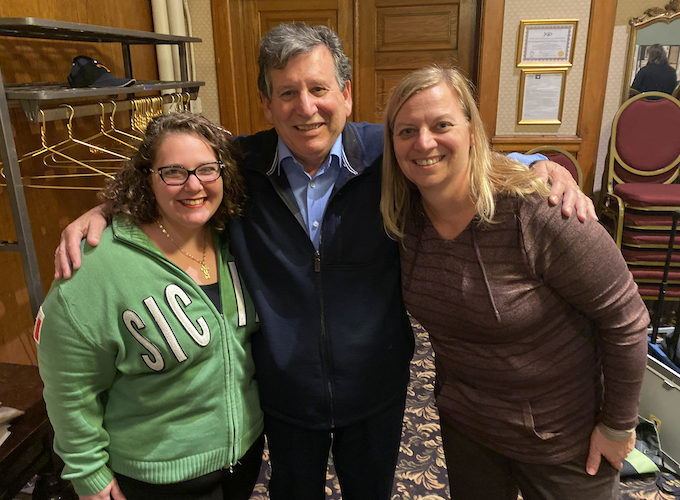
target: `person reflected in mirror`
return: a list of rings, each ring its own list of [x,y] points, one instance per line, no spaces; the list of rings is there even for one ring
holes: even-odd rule
[[[649,47],[647,54],[648,55],[647,64],[638,71],[631,87],[639,93],[654,91],[664,92],[672,95],[678,83],[677,78],[676,70],[669,65],[667,56],[664,47],[659,44],[655,44]]]
[[[469,84],[457,70],[429,67],[410,74],[397,85],[386,106],[381,209],[387,233],[400,242],[403,298],[409,312],[429,333],[436,360],[436,402],[440,415],[443,444],[453,500],[515,500],[520,489],[525,500],[612,500],[618,497],[618,470],[634,444],[638,401],[646,365],[648,313],[618,248],[603,227],[591,218],[583,223],[544,202],[549,188],[536,174],[504,156],[492,152]]]
[[[66,464],[62,476],[72,482],[81,500],[248,500],[258,477],[264,443],[263,426],[250,339],[259,328],[253,303],[239,278],[225,232],[230,218],[240,215],[245,198],[244,181],[234,162],[233,146],[221,128],[200,115],[178,113],[158,117],[149,124],[138,152],[102,191],[103,211],[113,221],[101,236],[97,251],[83,243],[83,267],[68,280],[55,280],[40,310],[36,325],[39,367],[48,414],[55,431],[54,449]]]

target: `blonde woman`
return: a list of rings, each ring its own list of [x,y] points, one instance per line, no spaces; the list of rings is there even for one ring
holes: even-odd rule
[[[386,108],[385,151],[381,208],[387,233],[401,241],[402,290],[407,309],[428,330],[436,356],[437,382],[435,391],[441,420],[443,445],[450,477],[452,499],[515,500],[519,488],[525,499],[617,499],[618,469],[632,447],[639,394],[645,369],[647,312],[621,256],[608,234],[593,219],[582,223],[546,203],[547,187],[528,169],[491,151],[468,82],[454,69],[426,68],[408,75],[395,89]]]

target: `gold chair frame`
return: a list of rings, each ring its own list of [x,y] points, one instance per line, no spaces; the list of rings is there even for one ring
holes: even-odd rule
[[[621,168],[635,175],[646,177],[657,176],[675,169],[674,173],[662,184],[672,184],[679,175],[680,154],[670,164],[658,170],[650,171],[639,170],[625,163],[621,158],[616,148],[617,126],[621,114],[633,103],[638,100],[654,97],[672,100],[680,109],[680,101],[668,94],[654,91],[638,94],[623,103],[614,117],[605,173],[604,191],[600,198],[598,214],[609,218],[614,224],[612,237],[621,249],[624,221],[624,215],[627,208],[642,212],[670,212],[679,208],[670,206],[640,207],[627,204],[618,196],[614,192],[614,183],[626,183],[615,173],[614,168],[617,163]],[[642,226],[638,227],[630,226],[634,229],[650,229],[666,230],[670,227],[662,226]],[[662,246],[652,246],[644,245],[643,248],[665,248]]]

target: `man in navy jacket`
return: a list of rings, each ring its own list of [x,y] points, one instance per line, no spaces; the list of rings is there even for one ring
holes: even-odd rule
[[[384,234],[379,208],[383,131],[382,125],[346,122],[352,108],[350,64],[338,36],[328,28],[294,23],[277,26],[265,34],[261,42],[258,84],[267,119],[274,129],[237,139],[245,157],[242,167],[250,200],[243,218],[230,222],[230,244],[240,270],[257,307],[262,329],[252,341],[272,468],[270,495],[273,500],[323,500],[326,466],[331,448],[344,499],[389,499],[398,454],[407,383],[414,340],[401,296],[398,245]],[[66,246],[76,268],[79,262],[76,241],[86,234],[90,243],[97,244],[98,232],[83,219],[65,232],[56,258],[58,273],[70,274]],[[537,167],[553,169],[556,199],[568,182],[566,205],[571,212],[575,196],[581,218],[591,211],[567,171],[554,171],[555,163]]]

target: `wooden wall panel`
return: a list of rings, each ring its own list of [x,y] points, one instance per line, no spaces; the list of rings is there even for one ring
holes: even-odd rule
[[[280,24],[290,22],[294,20],[304,22],[312,26],[318,25],[322,25],[334,27],[337,26],[337,10],[331,10],[315,9],[311,11],[307,11],[301,16],[297,13],[293,14],[289,11],[264,11],[259,13],[260,34],[263,34],[272,28]]]
[[[578,159],[582,168],[584,179],[584,191],[588,194],[592,194],[593,189],[599,140],[608,74],[617,7],[617,0],[592,0],[586,57],[581,95],[577,134],[584,139],[579,154]]]
[[[355,57],[354,90],[355,118],[361,121],[379,122],[382,118],[382,112],[392,86],[411,71],[432,64],[438,64],[444,66],[455,65],[475,81],[476,25],[476,15],[477,9],[475,0],[434,0],[414,6],[412,2],[400,0],[362,0],[358,5],[358,13],[356,27],[358,50]]]
[[[513,135],[511,136],[495,136],[493,140],[493,149],[504,153],[517,152],[524,152],[539,146],[556,146],[566,150],[575,155],[579,152],[583,140],[577,136],[565,135]]]
[[[458,46],[458,30],[459,4],[440,5],[425,11],[422,7],[402,7],[376,8],[377,25],[376,34],[376,52],[395,51],[412,51],[415,45],[420,50],[456,50]],[[423,37],[423,26],[427,26],[427,37]]]
[[[0,70],[6,83],[66,81],[73,57],[80,54],[91,56],[101,61],[116,75],[124,75],[120,44],[91,44],[4,38],[0,37]],[[153,29],[149,0],[117,0],[113,3],[96,0],[1,0],[0,5],[0,17],[33,17],[149,31]],[[44,290],[48,291],[53,275],[53,256],[62,228],[97,202],[94,191],[66,190],[62,191],[26,188],[25,192]],[[24,364],[36,364],[35,349],[31,336],[33,322],[18,254],[0,251],[0,361]],[[39,147],[39,126],[29,124],[20,108],[14,104],[10,111],[17,149],[20,156]],[[131,51],[134,76],[140,79],[157,79],[155,49],[151,46],[132,46]],[[15,236],[6,188],[0,185],[0,240],[15,240]],[[74,136],[86,137],[99,127],[95,116],[74,120]],[[48,141],[56,141],[65,138],[64,122],[48,123]],[[44,172],[45,168],[39,160],[22,163],[22,175]]]
[[[501,54],[505,0],[485,0],[482,14],[478,74],[478,94],[480,114],[486,128],[487,135],[491,138],[496,134],[496,127],[501,61]]]

